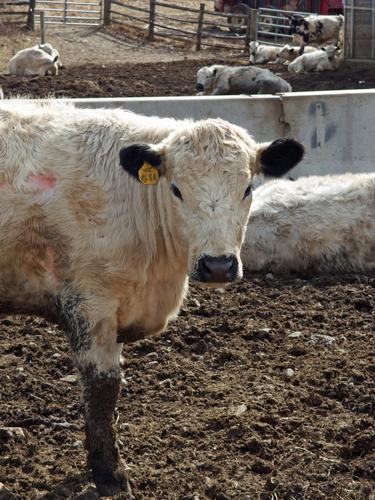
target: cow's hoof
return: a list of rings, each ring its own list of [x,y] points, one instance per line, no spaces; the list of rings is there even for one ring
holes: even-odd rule
[[[106,468],[96,467],[93,470],[93,477],[98,493],[102,496],[112,496],[116,494],[121,492],[126,494],[128,499],[134,498],[132,494],[130,486],[126,472],[120,467],[114,470],[110,470]]]

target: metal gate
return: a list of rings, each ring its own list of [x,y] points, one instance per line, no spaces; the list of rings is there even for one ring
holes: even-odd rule
[[[102,0],[37,0],[35,10],[41,12],[45,12],[45,24],[51,24],[79,25],[82,26],[97,26],[102,24]],[[36,20],[39,18],[36,15]]]
[[[271,8],[258,8],[257,33],[258,40],[261,40],[263,44],[281,45],[281,46],[292,41],[293,37],[289,34],[290,18],[285,15],[291,16],[294,14],[300,15],[305,17],[309,15],[316,15],[318,14],[306,12],[288,11]]]

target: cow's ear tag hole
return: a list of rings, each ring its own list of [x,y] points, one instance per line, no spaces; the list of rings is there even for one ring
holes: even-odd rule
[[[138,175],[140,182],[146,185],[153,185],[158,183],[159,179],[159,173],[158,169],[154,167],[147,162],[145,161],[142,166],[138,171]]]

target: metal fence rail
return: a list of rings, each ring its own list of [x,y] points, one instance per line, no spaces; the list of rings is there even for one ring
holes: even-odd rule
[[[262,41],[263,44],[269,44],[281,46],[292,41],[293,36],[289,34],[290,16],[294,15],[300,15],[305,17],[309,15],[318,15],[314,13],[292,11],[288,11],[271,8],[258,8],[257,33],[258,40]]]
[[[87,0],[83,1],[75,0],[37,0],[36,5],[36,11],[45,11],[45,24],[59,24],[72,25],[97,26],[102,24],[102,0]]]

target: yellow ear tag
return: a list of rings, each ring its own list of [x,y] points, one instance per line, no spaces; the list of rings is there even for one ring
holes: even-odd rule
[[[154,167],[147,162],[145,161],[142,166],[139,170],[138,173],[139,181],[146,185],[153,185],[158,183],[159,179],[159,171]]]

